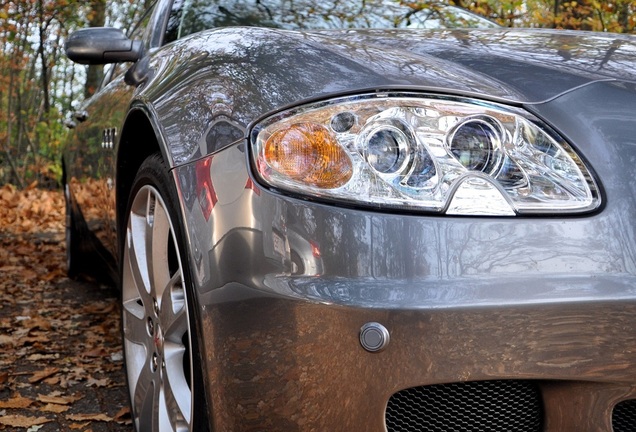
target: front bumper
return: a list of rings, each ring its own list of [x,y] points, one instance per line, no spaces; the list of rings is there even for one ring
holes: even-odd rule
[[[184,211],[190,236],[190,258],[200,314],[207,390],[215,431],[258,430],[348,430],[385,431],[385,410],[391,394],[409,387],[443,383],[490,380],[537,380],[544,406],[543,423],[546,431],[611,431],[611,412],[617,402],[636,397],[636,282],[633,243],[627,241],[633,230],[625,213],[609,206],[602,213],[584,218],[555,219],[503,218],[438,218],[376,213],[326,206],[280,196],[254,186],[243,167],[244,179],[225,186],[218,180],[213,202],[202,202],[209,193],[183,194]],[[359,339],[360,329],[367,322],[379,322],[389,330],[391,340],[385,350],[374,354],[363,349]],[[243,156],[220,153],[218,165],[234,172],[244,165],[227,163],[232,157],[244,164]],[[196,169],[185,167],[176,171],[183,186]],[[293,253],[302,257],[304,273],[293,262]],[[236,147],[226,151],[240,153]]]
[[[261,297],[207,307],[203,316],[204,334],[208,335],[206,354],[215,430],[344,430],[385,431],[385,409],[392,394],[405,388],[430,384],[490,380],[537,380],[543,402],[544,431],[612,431],[611,416],[613,406],[620,401],[636,397],[636,360],[634,331],[636,302],[584,303],[435,310],[373,310]],[[358,338],[360,327],[368,321],[380,322],[390,330],[391,340],[385,351],[373,354],[362,349]]]
[[[234,145],[200,161],[174,169],[182,199],[197,306],[200,313],[207,393],[214,431],[266,430],[271,431],[317,430],[385,431],[385,410],[390,396],[402,389],[432,384],[498,380],[528,380],[537,383],[543,404],[543,431],[612,431],[612,410],[618,402],[636,398],[636,225],[636,199],[631,178],[623,181],[636,147],[623,147],[615,153],[604,135],[588,135],[591,141],[585,145],[585,131],[577,141],[606,187],[603,211],[583,217],[553,218],[475,218],[416,216],[340,208],[282,196],[260,188],[248,175],[244,145]],[[391,340],[385,350],[375,353],[366,351],[359,342],[360,328],[371,321],[387,327]],[[573,122],[566,136],[573,136],[582,123]],[[606,131],[616,130],[609,118]],[[565,100],[563,110],[573,103]]]

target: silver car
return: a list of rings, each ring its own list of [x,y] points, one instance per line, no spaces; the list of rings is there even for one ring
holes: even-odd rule
[[[507,30],[458,9],[436,5],[427,9],[385,0],[354,2],[159,0],[129,35],[112,28],[81,29],[67,40],[67,55],[76,62],[91,64],[113,63],[99,92],[74,114],[74,132],[64,154],[69,274],[89,273],[121,285],[125,364],[135,428],[141,431],[481,431],[624,432],[636,430],[636,38],[632,36],[546,30]],[[86,184],[98,191],[89,208],[76,197]]]

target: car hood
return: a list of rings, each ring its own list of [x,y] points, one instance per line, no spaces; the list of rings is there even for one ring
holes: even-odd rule
[[[352,69],[364,74],[372,71],[389,85],[398,85],[440,88],[453,93],[473,93],[520,103],[535,103],[548,100],[573,89],[594,81],[615,79],[636,81],[636,38],[617,34],[610,35],[586,32],[522,29],[518,30],[497,29],[487,30],[456,29],[431,31],[389,30],[356,30],[307,34],[307,40],[324,52],[324,58],[334,55],[340,56]]]
[[[534,103],[543,102],[573,89],[594,81],[616,79],[636,81],[636,37],[626,35],[568,31],[520,29],[391,30],[337,30],[308,32],[279,30],[266,28],[235,27],[204,31],[167,45],[159,56],[167,60],[160,69],[169,69],[171,73],[162,75],[181,82],[188,81],[193,74],[202,80],[204,71],[233,79],[242,90],[260,92],[262,100],[272,99],[275,105],[294,103],[305,98],[318,97],[339,92],[386,87],[439,90],[451,93],[472,94],[519,103]]]
[[[244,137],[249,125],[271,112],[309,100],[359,92],[396,89],[468,96],[516,104],[539,104],[592,82],[618,80],[636,81],[636,38],[625,36],[578,32],[523,30],[449,30],[427,31],[393,30],[354,30],[307,32],[244,27],[217,29],[198,33],[162,47],[135,67],[148,70],[146,82],[136,90],[136,99],[156,113],[156,124],[165,138],[175,166],[219,150]]]

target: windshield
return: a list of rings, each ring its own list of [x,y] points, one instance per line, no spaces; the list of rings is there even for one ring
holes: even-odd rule
[[[310,29],[393,28],[412,28],[421,29],[444,28],[465,28],[470,27],[489,28],[498,27],[495,23],[457,7],[435,3],[418,2],[406,3],[394,0],[239,0],[232,1],[214,0],[175,0],[168,26],[168,40],[174,40],[199,31],[212,28],[232,26],[251,26],[270,27],[295,30]]]

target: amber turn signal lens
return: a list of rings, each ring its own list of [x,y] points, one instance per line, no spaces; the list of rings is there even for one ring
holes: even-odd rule
[[[264,160],[274,170],[294,180],[312,186],[327,189],[332,189],[340,187],[347,183],[353,173],[352,161],[327,128],[321,125],[312,123],[300,123],[275,131],[267,140],[264,147]]]

